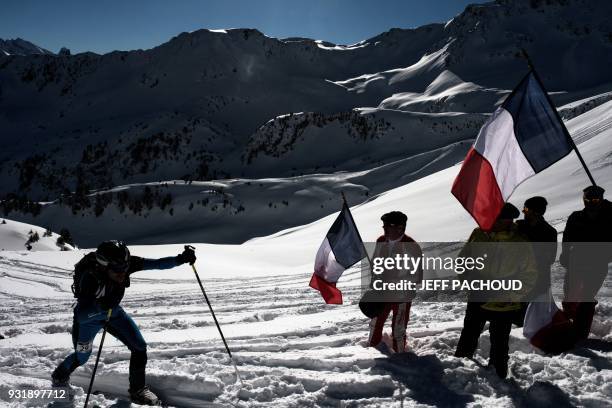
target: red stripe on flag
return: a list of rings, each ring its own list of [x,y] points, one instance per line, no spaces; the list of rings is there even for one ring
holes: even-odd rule
[[[574,346],[576,339],[574,327],[572,323],[563,312],[558,310],[554,315],[551,322],[539,329],[535,335],[530,340],[531,344],[546,352],[553,353],[559,353],[568,350]]]
[[[313,274],[309,286],[319,291],[327,304],[342,304],[342,294],[339,289],[336,288],[336,283],[329,282],[322,278],[316,274]]]
[[[490,230],[493,225],[503,206],[504,202],[501,192],[496,180],[491,164],[480,154],[473,148],[471,148],[464,161],[460,171],[455,180],[452,187],[451,192],[471,215],[483,230]]]

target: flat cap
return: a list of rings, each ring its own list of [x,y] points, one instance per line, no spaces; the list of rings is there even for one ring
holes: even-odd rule
[[[393,211],[383,215],[381,218],[384,224],[389,224],[404,225],[405,227],[408,218],[405,214],[399,211]]]

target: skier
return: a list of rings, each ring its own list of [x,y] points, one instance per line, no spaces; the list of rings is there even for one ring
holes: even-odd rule
[[[578,340],[585,340],[589,335],[596,304],[595,297],[602,285],[608,271],[608,263],[612,261],[612,251],[609,246],[612,241],[612,203],[603,197],[605,191],[602,187],[591,185],[583,190],[584,209],[572,213],[567,221],[563,236],[563,247],[560,262],[566,269],[563,309],[567,316],[573,320]]]
[[[478,273],[478,278],[484,280],[511,278],[520,280],[526,292],[531,289],[536,278],[537,266],[531,247],[518,229],[513,220],[519,216],[520,212],[514,205],[506,202],[490,231],[486,231],[476,228],[461,251],[458,256],[475,258],[488,254],[484,269]],[[516,301],[495,301],[495,294],[469,294],[463,327],[455,354],[456,357],[472,358],[477,348],[480,335],[487,321],[489,321],[490,342],[489,365],[493,366],[498,376],[503,379],[507,377],[508,363],[508,346],[510,330],[516,314],[521,308],[520,295],[502,294],[503,298],[516,297]],[[463,274],[462,278],[469,279],[477,277]],[[469,244],[478,242],[488,243],[484,245]],[[484,299],[488,295],[492,299]]]
[[[395,352],[406,352],[406,332],[411,304],[410,299],[414,298],[414,293],[403,293],[398,296],[394,296],[396,301],[385,302],[384,307],[378,316],[371,319],[369,337],[369,347],[377,347],[381,343],[383,327],[390,313],[393,312],[392,323],[392,347]],[[400,211],[392,211],[382,216],[384,234],[377,239],[376,249],[373,257],[393,257],[397,254],[408,254],[413,257],[422,257],[421,247],[410,237],[405,234],[407,216]],[[395,275],[395,280],[404,279],[413,280],[417,283],[422,280],[422,267],[413,274],[403,270],[385,271]],[[387,274],[386,281],[390,280],[389,274]]]
[[[179,256],[156,259],[148,259],[130,255],[130,251],[123,242],[114,240],[101,243],[95,251],[84,256],[75,266],[73,290],[77,303],[74,312],[72,331],[72,337],[74,352],[65,358],[52,374],[53,387],[64,387],[68,386],[71,373],[79,366],[85,364],[91,354],[94,337],[105,325],[108,310],[113,309],[108,323],[107,331],[127,346],[131,352],[129,375],[129,393],[132,401],[139,404],[156,405],[160,402],[157,397],[145,384],[145,368],[147,360],[146,343],[135,323],[119,304],[125,292],[125,288],[130,286],[130,275],[135,272],[148,269],[169,269],[185,263],[193,264],[196,260],[195,251],[187,247]]]

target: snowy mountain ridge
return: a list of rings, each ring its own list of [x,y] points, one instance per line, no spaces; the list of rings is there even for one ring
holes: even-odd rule
[[[8,56],[13,55],[23,56],[32,55],[54,55],[54,53],[38,46],[28,41],[24,40],[20,38],[10,39],[6,40],[0,39],[0,55]]]
[[[447,166],[456,163],[475,136],[480,125],[528,69],[520,54],[521,47],[527,49],[558,106],[588,99],[589,104],[579,103],[583,112],[605,102],[612,85],[606,67],[612,65],[612,27],[607,19],[612,3],[602,0],[532,1],[520,0],[471,6],[446,24],[432,24],[414,29],[394,29],[354,45],[342,46],[309,39],[275,39],[251,29],[201,30],[181,34],[154,49],[104,54],[0,56],[0,123],[4,148],[0,155],[0,195],[6,215],[31,223],[33,213],[55,230],[99,213],[89,195],[118,186],[165,182],[170,180],[207,181],[239,178],[253,180],[365,171],[413,157],[431,157],[431,151],[445,152],[434,163]],[[47,207],[40,202],[66,202],[71,209],[60,217],[42,216]],[[380,178],[370,178],[364,188],[373,192],[390,185]],[[434,167],[411,166],[421,177]],[[184,207],[164,206],[165,212],[189,209]],[[160,209],[165,196],[154,198]]]

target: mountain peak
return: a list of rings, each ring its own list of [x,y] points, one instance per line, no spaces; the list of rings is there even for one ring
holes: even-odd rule
[[[35,54],[42,55],[53,55],[54,53],[48,50],[42,48],[28,41],[19,38],[9,39],[6,40],[0,39],[0,55],[22,55],[22,56]]]

